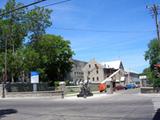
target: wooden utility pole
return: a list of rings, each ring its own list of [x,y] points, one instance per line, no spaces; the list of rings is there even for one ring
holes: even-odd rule
[[[158,11],[160,7],[159,6],[159,5],[154,4],[151,6],[147,6],[147,7],[151,12],[152,16],[155,20],[156,25],[157,39],[159,42],[159,48],[160,46],[160,34],[159,30],[160,32],[159,28],[160,29],[158,17],[159,12]]]

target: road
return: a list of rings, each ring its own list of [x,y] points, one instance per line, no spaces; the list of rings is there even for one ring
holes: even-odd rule
[[[154,117],[155,111],[152,97],[145,95],[140,95],[136,89],[134,90],[122,91],[112,95],[100,94],[102,95],[96,95],[92,97],[86,98],[79,98],[71,97],[63,99],[42,98],[20,99],[0,99],[0,119],[3,120],[150,120]],[[160,98],[158,96],[156,99]],[[155,119],[153,120],[157,120],[159,119]]]

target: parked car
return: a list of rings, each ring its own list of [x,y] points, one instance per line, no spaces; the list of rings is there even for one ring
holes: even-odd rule
[[[115,90],[124,90],[126,88],[122,85],[117,85],[115,88]]]
[[[136,85],[133,83],[129,83],[131,84],[127,84],[125,87],[125,89],[132,89],[136,88]]]

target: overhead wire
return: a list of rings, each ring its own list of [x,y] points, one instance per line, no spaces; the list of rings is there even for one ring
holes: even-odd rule
[[[138,30],[134,31],[120,30],[100,30],[96,29],[98,30],[94,29],[82,28],[68,28],[54,27],[54,29],[59,30],[72,31],[76,31],[89,32],[105,33],[146,33],[155,32],[155,30],[147,30],[149,31],[145,30],[147,31]]]
[[[11,10],[9,11],[5,11],[5,12],[0,14],[0,16],[4,16],[3,15],[11,13],[16,11],[22,9],[26,8],[39,3],[46,1],[47,0],[40,0],[36,2],[35,2],[25,5],[22,6]],[[49,4],[41,6],[39,7],[45,7],[43,8],[47,7],[60,4],[71,1],[72,0],[64,0],[62,1],[61,1]]]
[[[40,0],[36,2],[35,2],[25,5],[22,6],[8,11],[4,11],[6,12],[0,14],[0,16],[6,15],[7,14],[12,13],[18,10],[26,8],[39,3],[46,1],[47,0]]]

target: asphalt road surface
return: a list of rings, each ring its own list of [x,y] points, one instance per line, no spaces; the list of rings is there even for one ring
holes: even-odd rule
[[[153,119],[154,115],[155,117],[155,112],[152,97],[144,96],[139,94],[137,90],[129,90],[127,91],[122,91],[112,95],[100,94],[102,95],[96,95],[92,97],[86,98],[81,98],[71,97],[63,99],[42,98],[8,99],[0,99],[0,119],[3,120],[153,120],[160,120],[158,119]]]

